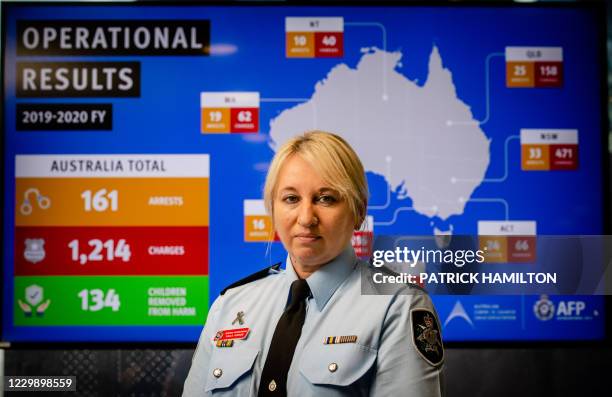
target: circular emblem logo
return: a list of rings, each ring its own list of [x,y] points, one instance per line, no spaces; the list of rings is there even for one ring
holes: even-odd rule
[[[539,300],[535,303],[534,308],[534,313],[537,318],[542,321],[546,321],[552,319],[554,316],[555,311],[555,307],[553,303],[548,299],[547,295],[542,295]]]

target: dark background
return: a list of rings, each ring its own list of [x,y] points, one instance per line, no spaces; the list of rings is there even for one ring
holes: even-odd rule
[[[517,347],[446,347],[445,386],[447,396],[609,396],[612,373],[612,348],[608,346],[546,346],[533,345]],[[60,350],[10,349],[5,352],[5,375],[76,375],[78,393],[64,393],[70,396],[177,396],[181,394],[184,380],[187,374],[193,353],[191,349],[136,349],[80,350],[72,349]]]
[[[606,396],[612,394],[612,329],[607,327],[608,340],[600,343],[547,344],[543,343],[519,344],[457,344],[446,346],[445,387],[447,396]],[[98,345],[90,350],[71,346],[59,346],[52,349],[14,346],[0,352],[0,364],[3,357],[4,375],[77,375],[77,392],[65,393],[70,396],[175,396],[181,394],[183,383],[188,371],[195,345],[178,348],[161,347],[153,349],[148,346],[140,348]],[[612,89],[612,35],[609,30],[612,23],[612,0],[601,0],[607,3],[608,38],[608,90]],[[612,318],[612,301],[607,297],[607,316]],[[609,117],[612,121],[612,97],[608,103]],[[608,166],[612,163],[612,139],[610,139],[610,155]],[[612,217],[609,213],[608,226],[612,225]],[[612,166],[607,174],[612,175]]]

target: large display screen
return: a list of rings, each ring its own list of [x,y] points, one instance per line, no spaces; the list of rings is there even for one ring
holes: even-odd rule
[[[269,5],[17,4],[3,4],[3,243],[2,338],[14,342],[79,341],[197,341],[210,305],[226,285],[287,257],[262,202],[262,188],[268,165],[277,148],[291,136],[316,128],[341,134],[355,149],[365,165],[370,191],[367,226],[352,239],[358,253],[366,258],[373,237],[388,235],[497,235],[498,262],[510,262],[517,250],[530,250],[520,236],[604,234],[604,99],[601,9],[593,6],[339,6]],[[595,340],[604,337],[603,297],[594,296],[433,296],[446,341],[497,340]]]

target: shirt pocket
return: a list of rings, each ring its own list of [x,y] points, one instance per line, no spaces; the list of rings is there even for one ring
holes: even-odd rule
[[[356,382],[365,375],[375,362],[377,355],[377,351],[358,344],[345,343],[347,344],[308,346],[305,348],[300,368],[300,372],[311,383],[317,385],[348,386]]]
[[[259,353],[259,349],[245,346],[239,346],[232,348],[216,348],[213,353],[209,365],[205,388],[205,392],[209,392],[234,386],[238,379],[252,370],[256,358]],[[250,387],[248,384],[244,386]]]

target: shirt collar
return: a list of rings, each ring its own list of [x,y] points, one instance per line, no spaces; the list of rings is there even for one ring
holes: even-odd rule
[[[355,267],[357,260],[353,247],[349,245],[334,259],[321,267],[306,279],[317,306],[320,312],[334,293],[345,279],[348,277]],[[287,281],[290,284],[298,278],[293,266],[290,256],[288,254],[286,267]]]

